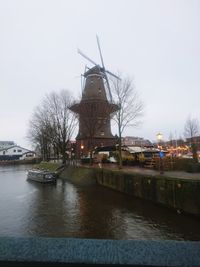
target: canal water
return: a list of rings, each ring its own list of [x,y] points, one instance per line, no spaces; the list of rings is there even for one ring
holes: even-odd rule
[[[89,238],[120,239],[173,240],[200,240],[200,220],[176,213],[170,210],[156,206],[146,201],[143,201],[111,190],[98,185],[86,186],[76,186],[68,182],[60,180],[54,185],[45,185],[34,182],[30,182],[26,180],[26,173],[30,166],[8,166],[0,167],[0,236],[37,237],[70,237]]]

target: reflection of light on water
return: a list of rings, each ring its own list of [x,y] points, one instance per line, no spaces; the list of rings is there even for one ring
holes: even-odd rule
[[[16,196],[16,199],[20,200],[25,198],[29,198],[30,196],[31,195],[35,193],[35,192],[39,190],[37,189],[33,189],[33,190],[28,192],[25,194],[20,195]]]
[[[67,183],[65,187],[65,195],[64,197],[65,201],[65,205],[67,218],[73,221],[73,219],[76,224],[77,222],[77,217],[79,217],[80,212],[79,195],[77,191],[77,187],[76,189],[72,184],[68,183]]]
[[[0,172],[7,172],[5,173],[9,172],[13,172],[13,169],[9,168],[5,169],[7,168],[0,168]],[[23,172],[24,174],[24,171],[20,169],[14,171],[17,172]]]
[[[4,172],[13,171],[12,169],[7,169],[9,168],[5,169],[7,168],[0,168],[0,172]]]
[[[185,239],[180,235],[180,237],[176,232],[176,234],[171,231],[167,225],[163,224],[157,224],[152,220],[150,218],[141,216],[134,213],[132,213],[126,212],[118,209],[114,209],[112,213],[112,217],[117,218],[120,220],[118,223],[115,223],[115,228],[114,230],[117,237],[119,230],[120,232],[120,236],[124,231],[123,238],[124,239],[130,239],[157,240],[161,240],[161,239],[165,240],[170,239],[181,240]],[[118,226],[117,228],[116,226],[117,224]]]
[[[67,183],[66,188],[65,194],[65,198],[67,202],[67,203],[71,203],[72,205],[76,202],[78,197],[77,190],[74,186],[69,183]]]
[[[13,174],[13,168],[15,173],[18,172],[22,172],[24,174],[25,171],[30,169],[31,167],[32,169],[32,165],[28,165],[30,164],[26,165],[18,165],[12,166],[14,165],[6,166],[8,165],[3,166],[5,165],[0,166],[0,173],[3,172],[7,172],[5,173],[12,172]]]

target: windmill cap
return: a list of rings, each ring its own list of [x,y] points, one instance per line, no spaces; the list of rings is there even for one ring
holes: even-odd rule
[[[96,74],[102,76],[103,74],[103,68],[102,68],[98,65],[97,65],[93,67],[89,69],[89,70],[84,73],[84,77],[87,77],[88,75],[92,75]]]

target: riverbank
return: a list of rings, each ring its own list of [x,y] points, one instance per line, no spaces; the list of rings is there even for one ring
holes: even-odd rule
[[[174,210],[180,213],[184,213],[194,215],[200,218],[200,175],[191,173],[171,171],[166,171],[163,175],[158,171],[135,167],[124,167],[119,170],[116,165],[104,164],[102,169],[99,165],[89,166],[71,166],[65,167],[63,171],[58,175],[62,179],[67,180],[77,185],[86,186],[96,183],[102,186],[139,198],[153,202],[153,203],[161,205]],[[52,171],[59,167],[59,164],[53,163],[44,163],[39,165]]]
[[[62,167],[62,164],[61,163],[53,162],[45,162],[43,161],[41,162],[34,167],[36,167],[40,169],[45,169],[51,172],[55,172]]]
[[[31,164],[37,164],[42,160],[35,158],[34,159],[22,160],[14,160],[0,161],[0,166],[15,165]]]
[[[177,211],[179,213],[183,212],[184,213],[194,215],[200,218],[200,178],[198,174],[190,174],[179,172],[166,172],[162,175],[158,172],[140,168],[124,168],[120,170],[116,168],[111,168],[111,166],[106,166],[99,168],[97,164],[95,167],[84,166],[74,167],[67,167],[62,173],[60,178],[69,180],[74,183],[87,184],[96,182],[101,185],[126,194],[153,202],[153,203],[161,205]]]
[[[69,181],[74,184],[84,186],[88,186],[96,183],[96,172],[98,172],[98,170],[94,168],[83,166],[85,167],[80,166],[76,167],[68,166],[63,170],[59,176],[62,179]]]
[[[66,180],[74,184],[79,185],[85,186],[89,185],[94,184],[96,183],[95,174],[96,171],[98,171],[94,168],[89,167],[85,166],[81,167],[82,166],[70,166],[68,165],[64,166],[63,164],[56,162],[42,162],[36,165],[35,166],[35,167],[41,169],[45,169],[51,172],[54,172],[58,174],[60,179]]]

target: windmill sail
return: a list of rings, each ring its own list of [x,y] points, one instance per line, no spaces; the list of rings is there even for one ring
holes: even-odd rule
[[[99,51],[101,62],[101,66],[91,59],[86,55],[79,49],[77,50],[79,54],[89,61],[91,63],[97,67],[98,69],[99,67],[99,73],[101,73],[103,78],[105,79],[106,87],[108,94],[107,93],[110,102],[112,102],[112,97],[111,88],[109,82],[109,80],[107,74],[108,74],[120,80],[120,78],[118,76],[107,70],[105,68],[103,57],[100,44],[99,37],[96,35],[98,49]]]

